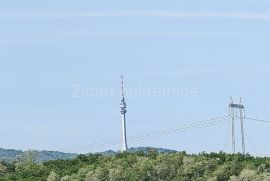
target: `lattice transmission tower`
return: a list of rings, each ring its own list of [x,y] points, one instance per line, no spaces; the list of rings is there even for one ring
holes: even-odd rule
[[[242,103],[242,98],[240,98],[240,100],[238,104],[236,104],[233,102],[233,98],[231,96],[230,100],[229,109],[229,114],[231,118],[232,122],[232,152],[235,153],[236,149],[235,144],[236,146],[235,137],[235,124],[236,120],[238,120],[240,121],[241,133],[242,149],[242,153],[245,154],[245,133],[244,126],[245,112],[245,108],[243,104]]]

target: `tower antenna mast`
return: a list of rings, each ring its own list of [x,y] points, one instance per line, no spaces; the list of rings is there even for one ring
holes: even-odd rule
[[[120,108],[122,124],[122,147],[121,151],[123,152],[128,150],[127,142],[126,129],[126,116],[125,116],[127,111],[126,106],[126,104],[124,94],[124,82],[123,75],[121,75],[121,92],[122,100],[121,98]]]

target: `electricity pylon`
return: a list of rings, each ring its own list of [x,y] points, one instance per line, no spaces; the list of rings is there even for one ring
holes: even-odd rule
[[[245,112],[245,108],[243,104],[242,103],[242,98],[240,98],[240,100],[239,104],[235,104],[233,101],[232,97],[231,96],[229,107],[229,115],[231,116],[232,124],[232,152],[235,153],[235,122],[236,118],[239,118],[240,122],[241,131],[242,145],[242,153],[245,154],[245,139],[244,124]],[[238,113],[239,111],[239,115],[238,117]]]

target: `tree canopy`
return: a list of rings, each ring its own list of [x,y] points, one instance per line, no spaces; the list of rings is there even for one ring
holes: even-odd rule
[[[145,152],[138,152],[128,153],[130,152],[119,153],[115,155],[104,155],[98,154],[80,155],[73,159],[67,160],[62,159],[43,162],[35,162],[35,153],[29,153],[23,158],[10,163],[0,162],[0,180],[5,180],[50,181],[121,181],[125,180],[130,181],[180,181],[189,181],[193,180],[198,181],[222,181],[259,180],[266,181],[270,180],[270,158],[254,157],[250,155],[218,153],[203,153],[196,155],[190,155],[184,152],[168,153],[159,153],[152,149]]]

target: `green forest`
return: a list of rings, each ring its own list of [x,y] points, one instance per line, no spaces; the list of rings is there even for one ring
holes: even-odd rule
[[[270,158],[264,157],[254,157],[248,154],[244,155],[240,154],[214,153],[186,154],[186,152],[164,153],[160,153],[154,149],[150,149],[145,152],[141,151],[132,153],[128,152],[120,153],[113,155],[91,154],[85,155],[79,155],[73,159],[61,159],[42,162],[36,162],[34,154],[30,152],[19,159],[10,163],[2,161],[0,164],[0,180],[41,181],[117,181],[204,181],[265,181],[270,181]]]

